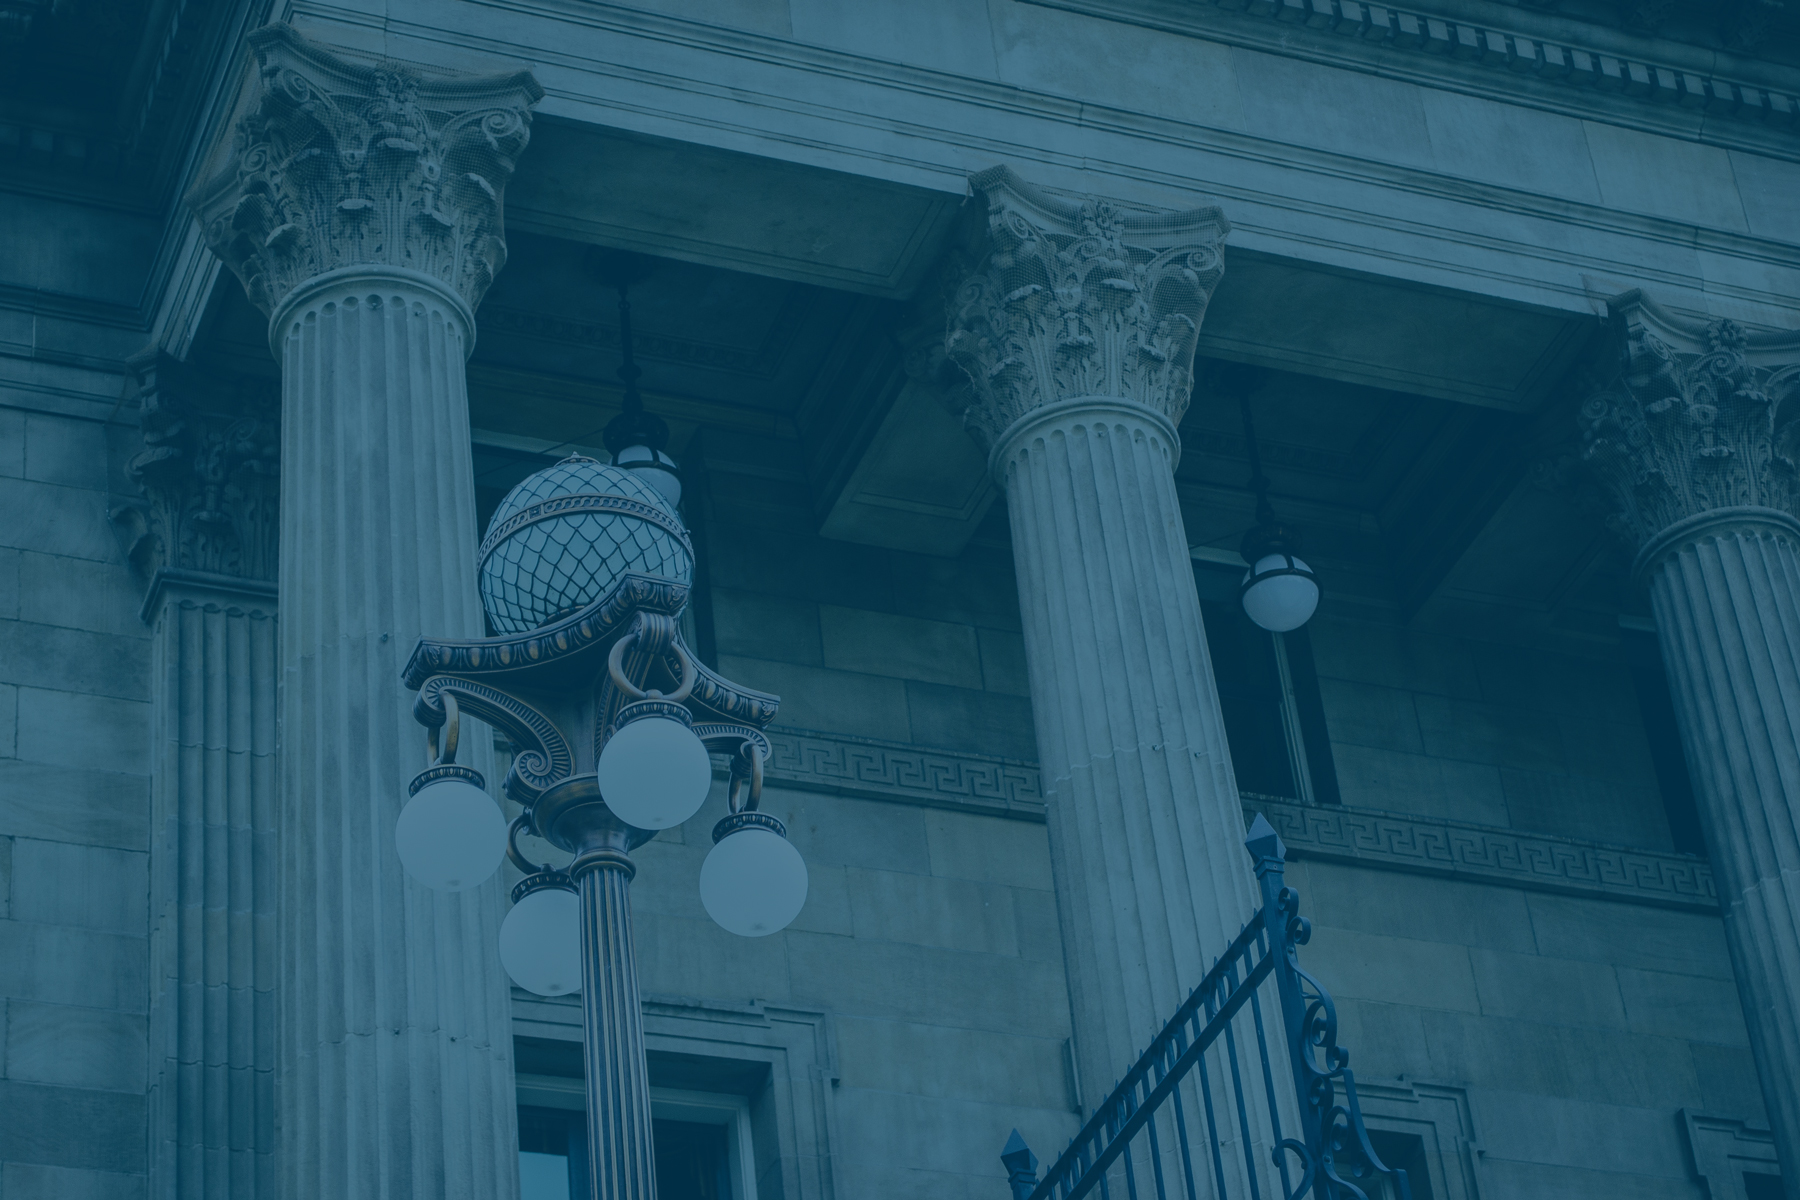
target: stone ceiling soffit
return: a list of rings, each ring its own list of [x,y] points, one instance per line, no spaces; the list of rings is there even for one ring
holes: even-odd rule
[[[587,243],[614,246],[695,263],[893,299],[909,297],[939,253],[964,196],[767,157],[566,120],[541,121],[530,165],[521,173],[510,197],[509,224],[515,229]]]
[[[1354,0],[1235,0],[1235,4],[1170,4],[1139,0],[1024,0],[1037,4],[1525,105],[1792,159],[1800,156],[1800,90],[1776,65],[1739,60],[1730,73],[1713,74],[1720,56],[1713,51],[1669,45],[1665,62],[1642,61],[1611,36],[1581,45]]]
[[[1523,442],[1526,419],[1489,410],[1463,408],[1452,413],[1449,421],[1378,511],[1392,566],[1395,591],[1402,618],[1409,620],[1434,594],[1526,476],[1529,461]]]
[[[547,434],[598,445],[599,429],[621,410],[623,391],[619,383],[548,375],[471,361],[467,371],[472,412],[493,429],[541,437]],[[783,414],[696,398],[645,390],[645,406],[678,427],[714,426],[726,430],[787,439],[799,437],[792,418]]]
[[[998,495],[984,456],[932,384],[909,379],[890,407],[821,521],[820,536],[905,551],[948,557],[958,556],[976,533]]]
[[[634,329],[633,352],[640,359],[741,375],[764,381],[774,380],[801,324],[801,317],[811,298],[797,289],[784,298],[781,309],[771,322],[766,339],[753,350],[708,341]],[[618,326],[572,319],[554,314],[489,304],[482,309],[478,321],[483,334],[506,334],[616,352],[621,347]]]
[[[865,298],[856,300],[851,318],[824,360],[796,410],[796,423],[805,449],[808,471],[814,482],[814,503],[820,513],[829,507],[853,471],[905,382],[901,350],[893,339],[894,305]]]
[[[191,167],[191,150],[208,123],[204,114],[220,84],[235,74],[227,66],[252,4],[241,0],[188,0],[183,4],[149,4],[147,22],[132,36],[129,58],[110,59],[93,52],[77,64],[53,54],[51,60],[118,80],[116,105],[104,100],[114,88],[89,88],[93,100],[71,106],[46,107],[43,103],[7,103],[0,121],[0,154],[14,155],[8,186],[79,202],[154,212],[167,206],[171,185]],[[80,21],[89,15],[82,6],[39,5],[43,18]],[[97,41],[82,31],[83,49]]]
[[[1207,356],[1367,386],[1517,412],[1536,410],[1578,355],[1596,322],[1589,313],[1548,312],[1534,307],[1490,301],[1483,297],[1235,249],[1227,251],[1227,269],[1199,333],[1199,351]]]

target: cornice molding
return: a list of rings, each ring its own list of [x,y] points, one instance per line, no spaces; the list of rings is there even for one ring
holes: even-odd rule
[[[1149,27],[1344,68],[1652,130],[1667,135],[1792,158],[1800,151],[1800,87],[1771,87],[1755,80],[1713,74],[1692,65],[1643,61],[1606,46],[1573,44],[1358,0],[1197,0],[1179,5],[1158,0],[1024,0],[1030,3]]]
[[[1293,857],[1539,891],[1712,913],[1719,909],[1709,864],[1694,857],[1434,818],[1338,805],[1313,806],[1248,794],[1242,799],[1246,820],[1259,811],[1277,828]],[[1038,765],[1024,761],[776,726],[767,732],[773,750],[766,777],[779,786],[871,800],[953,810],[1009,819],[1044,822],[1045,810]]]

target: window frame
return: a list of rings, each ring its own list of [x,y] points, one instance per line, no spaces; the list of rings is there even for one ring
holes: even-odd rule
[[[1295,797],[1271,796],[1273,800],[1310,806],[1341,805],[1335,781],[1335,763],[1328,763],[1332,777],[1328,789],[1314,778],[1313,748],[1308,746],[1303,701],[1296,684],[1295,643],[1288,635],[1264,631],[1272,647],[1280,696],[1280,720],[1287,752],[1289,773],[1299,794]],[[1240,574],[1248,569],[1240,554],[1210,546],[1189,546],[1190,570],[1196,570],[1202,565],[1214,568],[1228,568]],[[1317,752],[1330,756],[1329,731],[1325,724],[1322,696],[1317,694],[1316,673],[1309,668],[1309,676],[1313,678],[1315,719],[1320,724]],[[1298,642],[1309,649],[1310,642]],[[1262,793],[1245,793],[1256,797]]]
[[[726,1127],[729,1168],[734,1188],[733,1200],[757,1200],[756,1176],[750,1099],[734,1094],[651,1087],[652,1118]],[[548,1108],[585,1113],[586,1094],[584,1081],[568,1077],[520,1073],[516,1077],[516,1104],[521,1107]]]

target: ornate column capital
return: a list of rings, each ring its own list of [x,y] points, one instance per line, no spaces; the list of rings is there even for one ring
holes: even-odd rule
[[[126,463],[126,474],[139,485],[142,499],[117,507],[111,515],[129,540],[128,555],[151,581],[171,572],[226,576],[265,583],[276,580],[279,488],[279,405],[274,395],[221,396],[218,385],[202,379],[192,368],[159,352],[150,352],[131,361],[144,447]]]
[[[1800,332],[1752,333],[1731,320],[1697,321],[1670,313],[1636,289],[1609,300],[1608,382],[1584,401],[1579,412],[1583,459],[1612,501],[1611,523],[1639,552],[1639,569],[1646,567],[1670,534],[1695,533],[1718,522],[1793,527],[1800,508],[1795,412],[1782,412],[1783,401],[1800,390]]]
[[[952,267],[954,288],[948,300],[947,354],[972,380],[972,398],[963,415],[965,426],[992,452],[1009,428],[1026,416],[1057,402],[1104,399],[1145,408],[1177,426],[1189,402],[1197,334],[1208,301],[1223,272],[1222,242],[1230,227],[1216,206],[1163,214],[1130,211],[1104,198],[1070,202],[1039,193],[1004,166],[971,177],[971,187],[987,201],[986,225],[977,252]]]
[[[240,278],[250,299],[267,314],[296,287],[329,271],[350,267],[384,266],[432,277],[474,309],[505,261],[502,191],[529,139],[530,110],[544,92],[528,70],[493,76],[431,75],[395,62],[365,64],[344,58],[278,22],[247,36],[259,70],[246,105],[229,131],[230,145],[214,151],[224,165],[187,197],[211,248]]]

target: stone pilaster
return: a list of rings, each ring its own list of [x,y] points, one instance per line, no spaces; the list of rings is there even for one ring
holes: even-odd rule
[[[1069,203],[1042,196],[1001,168],[971,180],[988,207],[985,240],[951,299],[947,351],[973,383],[964,423],[989,450],[992,471],[1007,493],[1062,935],[1084,1103],[1099,1102],[1255,911],[1256,886],[1242,848],[1244,827],[1173,478],[1200,320],[1222,272],[1221,240],[1229,228],[1217,208],[1165,215],[1134,214],[1100,201]],[[1268,1114],[1258,1079],[1248,1079],[1256,1140],[1264,1140]]]
[[[131,557],[151,581],[142,614],[152,628],[152,964],[149,1103],[151,1194],[157,1200],[272,1197],[275,938],[275,574],[278,429],[272,395],[232,395],[167,358],[152,355],[133,363],[145,447],[127,466],[144,497],[113,514],[132,538]]]
[[[427,77],[399,64],[354,62],[274,25],[249,36],[260,74],[216,176],[190,197],[211,246],[270,317],[271,347],[282,369],[280,877],[277,1064],[278,1172],[287,1197],[489,1199],[517,1195],[509,990],[494,947],[503,906],[498,883],[455,895],[434,894],[406,879],[393,848],[393,829],[410,775],[426,760],[400,670],[419,635],[480,637],[485,626],[475,584],[477,536],[464,363],[474,341],[473,309],[505,259],[501,199],[541,90],[527,72],[491,77]]]
[[[1730,321],[1695,323],[1675,318],[1635,291],[1611,301],[1619,371],[1612,385],[1587,400],[1581,411],[1585,460],[1615,503],[1615,525],[1637,550],[1636,573],[1648,584],[1755,1059],[1788,1193],[1800,1196],[1800,569],[1794,425],[1779,423],[1781,401],[1800,390],[1800,334],[1751,335]]]

